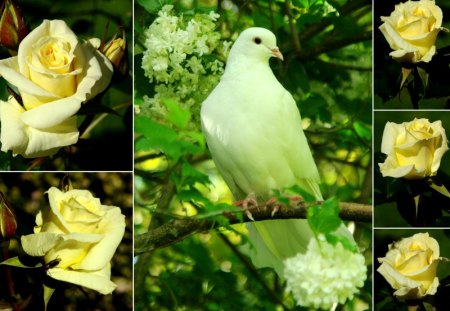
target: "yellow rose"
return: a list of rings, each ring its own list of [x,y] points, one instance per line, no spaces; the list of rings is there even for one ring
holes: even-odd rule
[[[383,24],[379,28],[393,50],[390,54],[393,58],[401,62],[417,63],[418,62],[429,62],[436,52],[435,42],[438,34],[441,29],[443,16],[442,11],[436,4],[434,0],[421,0],[419,1],[409,1],[396,5],[394,10],[389,17],[381,17]]]
[[[403,177],[407,179],[418,179],[436,175],[438,169],[443,155],[449,149],[445,130],[442,126],[441,120],[431,123],[426,119],[414,119],[413,121],[400,124],[389,122],[385,125],[382,139],[381,152],[388,155],[384,163],[379,163],[380,171],[384,177],[388,176],[398,178]]]
[[[389,245],[389,249],[385,257],[377,259],[382,264],[377,270],[395,290],[394,294],[399,300],[419,299],[427,295],[434,295],[440,282],[436,276],[437,267],[440,260],[439,255],[439,245],[435,239],[430,237],[428,233],[418,233],[409,238],[405,238]]]
[[[11,84],[18,88],[23,104],[22,108],[12,97],[6,102],[0,101],[0,111],[2,151],[12,150],[14,155],[21,154],[25,157],[33,157],[49,155],[55,153],[60,147],[70,145],[78,141],[78,131],[75,123],[71,118],[78,112],[82,103],[92,98],[106,88],[110,82],[113,70],[111,63],[88,42],[80,43],[75,35],[62,20],[45,21],[25,37],[19,46],[17,56],[6,59],[0,61],[0,75]],[[32,134],[37,131],[41,134],[37,137]]]
[[[42,257],[49,266],[47,273],[52,278],[93,289],[103,294],[110,294],[116,286],[110,279],[111,269],[110,261],[123,237],[125,228],[125,220],[119,207],[101,205],[99,198],[94,198],[88,190],[71,190],[64,193],[53,187],[48,192],[50,208],[39,212],[36,218],[35,234],[22,236],[21,241],[23,249],[28,255]]]

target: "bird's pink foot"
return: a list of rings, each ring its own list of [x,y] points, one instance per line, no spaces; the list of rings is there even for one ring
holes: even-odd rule
[[[271,197],[270,199],[266,201],[266,206],[271,206],[272,208],[271,217],[275,217],[274,216],[279,210],[281,206],[278,204],[277,203],[277,198],[275,197]]]
[[[242,200],[240,200],[236,202],[235,203],[236,206],[241,206],[244,211],[244,212],[249,219],[253,221],[255,221],[250,211],[249,212],[249,207],[254,207],[258,206],[258,204],[255,196],[254,193],[250,193],[247,197]]]
[[[304,201],[303,197],[299,195],[294,195],[296,196],[289,196],[288,199],[290,203],[290,205],[295,206],[302,202],[304,202]]]

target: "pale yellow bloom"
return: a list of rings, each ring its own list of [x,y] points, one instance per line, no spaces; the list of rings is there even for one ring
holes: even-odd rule
[[[390,54],[393,58],[401,62],[417,63],[418,62],[429,62],[436,52],[435,42],[438,34],[442,29],[442,23],[443,17],[442,10],[436,5],[434,0],[422,0],[418,1],[409,1],[396,5],[394,10],[389,17],[381,17],[383,24],[379,28],[393,50]]]
[[[75,122],[71,119],[81,107],[82,103],[92,98],[106,88],[110,82],[113,70],[111,63],[89,43],[80,43],[75,35],[62,20],[44,20],[42,24],[29,33],[20,43],[17,56],[0,60],[0,75],[18,89],[23,103],[23,108],[12,98],[5,102],[0,100],[0,111],[2,151],[12,150],[14,155],[20,154],[26,157],[36,157],[54,154],[60,147],[71,145],[78,140],[78,131]],[[32,135],[38,131],[38,136]]]
[[[437,267],[440,260],[439,255],[439,243],[427,233],[418,233],[409,238],[405,238],[389,245],[389,250],[384,257],[377,259],[382,264],[377,270],[395,290],[394,294],[399,300],[420,299],[427,295],[434,295],[440,282],[436,276]]]
[[[445,131],[440,120],[430,123],[428,119],[415,119],[412,121],[399,124],[388,122],[385,126],[382,139],[381,152],[388,155],[384,163],[379,163],[380,170],[384,177],[388,176],[398,178],[402,177],[408,179],[418,179],[430,176],[434,176],[439,168],[442,157],[449,148]]]
[[[110,261],[123,237],[125,228],[125,220],[119,207],[102,205],[99,199],[92,196],[88,190],[73,190],[62,192],[53,186],[48,192],[50,208],[40,212],[36,218],[35,234],[22,236],[21,240],[23,249],[28,255],[42,257],[46,263],[56,263],[47,270],[47,274],[52,278],[90,288],[104,294],[110,294],[116,286],[110,279],[111,269]]]

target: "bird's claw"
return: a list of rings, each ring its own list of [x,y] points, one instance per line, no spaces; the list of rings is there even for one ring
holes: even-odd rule
[[[270,206],[272,207],[271,216],[272,217],[279,211],[280,207],[280,205],[279,204],[275,204],[277,203],[277,199],[274,197],[273,197],[266,201],[266,206]]]
[[[249,207],[254,207],[258,206],[258,204],[255,195],[252,193],[251,193],[244,199],[236,202],[235,205],[240,206],[241,206],[244,211],[245,214],[250,220],[255,221],[250,211],[249,212]]]

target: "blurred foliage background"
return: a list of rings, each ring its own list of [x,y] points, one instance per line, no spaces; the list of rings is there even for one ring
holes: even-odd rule
[[[396,4],[407,1],[399,0],[389,1],[390,2],[374,1],[373,15],[374,21],[374,37],[373,41],[374,57],[374,105],[375,109],[412,109],[411,99],[407,87],[403,87],[400,92],[400,86],[402,74],[401,69],[401,64],[393,59],[389,54],[392,50],[381,32],[378,28],[382,23],[380,16],[389,16],[394,10]],[[429,79],[429,87],[421,97],[419,103],[419,109],[448,109],[450,106],[450,94],[448,89],[450,72],[448,52],[450,45],[450,34],[445,31],[441,31],[438,36],[436,42],[437,53],[431,63],[426,67],[430,74]],[[443,20],[442,27],[450,29],[450,2],[437,0],[435,4],[442,9],[443,15]]]
[[[68,175],[75,189],[87,189],[105,205],[119,206],[126,219],[126,228],[124,237],[112,259],[111,280],[118,285],[114,292],[110,295],[102,295],[95,291],[70,284],[61,282],[50,300],[47,310],[132,310],[133,299],[132,294],[132,202],[132,173],[70,173]],[[36,215],[43,206],[49,206],[48,198],[45,192],[51,187],[58,187],[61,179],[66,174],[60,173],[1,173],[0,178],[0,189],[10,202],[15,212],[18,225],[16,234],[17,238],[11,241],[10,252],[10,257],[24,254],[20,246],[20,236],[33,233]],[[26,310],[43,310],[42,294],[39,295],[41,289],[43,273],[42,268],[31,269],[11,268],[16,293],[22,300],[33,294],[33,299]],[[8,300],[7,278],[4,276],[5,268],[3,265],[0,269],[0,300]]]
[[[76,145],[68,148],[63,148],[53,157],[34,163],[33,159],[25,159],[21,156],[13,157],[11,153],[0,152],[0,170],[26,171],[33,162],[35,170],[114,171],[132,171],[132,160],[133,141],[132,124],[132,80],[131,66],[126,77],[113,79],[112,84],[103,94],[82,107],[78,121],[80,126],[86,119],[83,129],[92,124],[95,127],[84,132]],[[131,64],[132,44],[132,0],[82,0],[69,3],[62,1],[40,0],[19,0],[18,2],[24,16],[31,30],[40,25],[44,19],[60,19],[65,21],[68,25],[81,40],[86,40],[94,37],[108,41],[122,26],[126,33],[129,63]],[[0,79],[0,98],[5,101],[8,97],[5,80]],[[0,48],[0,58],[7,58],[11,56],[7,50]]]
[[[135,235],[141,234],[171,220],[214,212],[215,203],[232,203],[231,195],[212,162],[199,129],[198,114],[201,101],[186,109],[183,101],[168,105],[166,117],[154,117],[151,107],[145,106],[145,98],[155,96],[155,82],[151,83],[141,67],[146,45],[146,29],[152,24],[163,4],[174,4],[174,11],[186,20],[198,13],[208,13],[212,10],[220,14],[216,29],[223,40],[234,41],[241,31],[251,26],[266,27],[274,32],[285,62],[271,60],[271,66],[276,76],[295,98],[303,118],[303,125],[322,178],[321,188],[325,198],[336,196],[342,201],[371,203],[372,192],[371,135],[372,114],[371,71],[372,6],[370,0],[262,1],[199,1],[171,1],[139,0],[135,3],[135,51],[134,55],[135,95],[135,206],[134,221]],[[245,241],[245,226],[239,225],[230,230],[220,230],[196,234],[172,246],[144,253],[135,258],[135,310],[302,310],[283,290],[285,284],[269,269],[255,270],[239,249]],[[338,308],[342,310],[358,310],[371,309],[371,267],[372,263],[371,240],[371,224],[356,223],[355,238],[365,256],[369,275],[364,287],[354,300]],[[224,55],[217,54],[212,56],[225,63]]]
[[[398,179],[389,177],[382,177],[380,172],[378,163],[384,163],[384,156],[381,152],[381,145],[384,128],[387,122],[402,123],[411,121],[415,118],[425,118],[432,122],[440,120],[448,136],[450,127],[450,113],[447,111],[375,111],[374,114],[373,132],[374,138],[374,203],[374,227],[406,227],[411,226],[400,214],[394,195],[399,189],[402,179]],[[432,226],[439,227],[446,227],[450,224],[449,199],[433,190],[433,199],[430,205],[426,206],[426,214],[443,213]],[[437,176],[449,190],[450,186],[450,155],[448,152],[443,155]]]
[[[388,245],[405,238],[410,237],[417,233],[427,233],[438,242],[440,250],[440,257],[450,258],[450,230],[440,229],[374,229],[374,257],[375,261],[374,266],[374,310],[393,311],[408,311],[406,303],[398,301],[393,295],[395,291],[377,270],[380,265],[376,258],[384,257],[388,251]],[[437,275],[441,285],[438,289],[438,293],[431,297],[433,304],[437,311],[448,309],[448,289],[449,275],[448,262],[443,261],[438,265]]]

